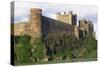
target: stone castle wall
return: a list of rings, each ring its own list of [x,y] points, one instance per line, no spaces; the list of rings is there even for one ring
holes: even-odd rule
[[[72,13],[73,12],[69,12],[69,14],[67,14],[64,12],[65,13],[61,15],[59,12],[57,15],[57,20],[52,19],[44,16],[42,16],[42,10],[37,8],[34,8],[30,10],[29,21],[25,23],[17,23],[19,24],[15,23],[14,26],[14,35],[25,35],[25,34],[29,35],[33,38],[47,35],[48,33],[59,32],[65,32],[75,35],[79,40],[80,30],[82,31],[86,31],[88,33],[92,33],[93,31],[93,24],[89,24],[91,23],[85,20],[80,20],[79,23],[79,28],[76,23],[77,23],[77,15]]]
[[[15,24],[13,22],[11,25],[11,34],[16,36],[20,35],[24,35],[25,31],[25,26],[26,22],[22,22],[18,23]]]
[[[66,23],[56,20],[43,16],[42,17],[42,32],[43,36],[49,33],[53,33],[66,32],[72,34],[74,34],[74,26],[70,25],[71,24]]]
[[[73,26],[67,23],[65,23],[61,21],[56,20],[43,16],[42,15],[42,10],[37,8],[32,9],[30,10],[29,21],[24,24],[18,23],[20,24],[16,24],[16,22],[14,25],[15,29],[14,27],[14,32],[15,34],[13,35],[21,35],[18,33],[22,33],[22,35],[26,34],[32,36],[32,37],[36,37],[37,35],[37,37],[43,35],[45,35],[49,33],[56,32],[60,32],[64,31],[69,32],[73,32],[74,31],[73,27],[74,28]]]

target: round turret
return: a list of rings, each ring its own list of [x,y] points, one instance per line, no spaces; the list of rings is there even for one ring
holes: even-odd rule
[[[42,10],[38,8],[34,8],[30,9],[30,17],[29,18],[31,31],[31,36],[34,36],[32,37],[36,36],[37,37],[41,35],[41,22]]]

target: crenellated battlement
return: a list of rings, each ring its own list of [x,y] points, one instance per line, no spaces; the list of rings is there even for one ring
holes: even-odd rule
[[[71,12],[70,10],[67,14],[67,12],[60,13],[62,12],[57,12],[56,16],[58,21],[63,21],[61,22],[67,23],[72,25],[76,25],[77,23],[77,14],[73,14],[72,10]]]

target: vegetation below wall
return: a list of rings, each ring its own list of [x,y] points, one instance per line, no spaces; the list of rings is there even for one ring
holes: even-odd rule
[[[35,39],[34,44],[31,44],[30,39],[31,41],[31,37],[26,35],[22,36],[15,36],[15,46],[14,44],[15,48],[14,46],[15,50],[14,54],[15,60],[15,64],[28,64],[33,63],[31,64],[40,63],[46,63],[60,61],[71,61],[72,63],[73,59],[77,59],[77,61],[81,61],[81,59],[93,59],[95,58],[96,60],[97,56],[97,42],[93,37],[89,36],[86,37],[82,39],[79,39],[79,40],[75,38],[76,37],[70,34],[67,34],[64,32],[61,33],[51,33],[47,35],[47,36],[43,38],[39,38]]]
[[[97,43],[95,39],[93,37],[89,36],[86,37],[79,40],[76,40],[78,39],[74,36],[73,35],[62,32],[63,33],[54,33],[48,34],[44,40],[46,46],[47,52],[47,56],[51,58],[48,59],[52,59],[50,60],[57,58],[59,59],[57,60],[61,59],[66,60],[78,59],[80,58],[83,59],[81,58],[86,59],[84,58],[88,59],[91,58],[89,59],[94,58],[98,57],[97,56],[96,52],[97,48]]]
[[[26,36],[15,36],[15,40],[14,51],[14,56],[15,62],[14,60],[15,64],[19,64],[22,63],[20,64],[27,63],[31,63],[33,61],[29,58],[31,57],[31,52],[32,46],[30,42],[30,37],[25,35]]]

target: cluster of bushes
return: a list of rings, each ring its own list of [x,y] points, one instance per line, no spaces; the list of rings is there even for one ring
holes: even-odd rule
[[[14,54],[15,64],[27,64],[34,63],[39,61],[44,57],[43,48],[43,42],[41,38],[36,38],[33,45],[31,42],[31,37],[27,35],[22,35],[24,36],[14,36],[14,44],[15,42],[14,49]]]
[[[31,58],[30,60],[31,54],[31,52],[32,46],[30,42],[31,37],[26,35],[22,36],[14,36],[14,44],[15,42],[14,49],[14,54],[15,64],[21,64],[19,63],[24,64],[27,63],[25,64],[32,62]]]
[[[45,53],[44,55],[44,49],[43,42],[41,38],[36,38],[34,42],[32,54],[33,62],[41,62],[41,61],[44,57]]]
[[[57,60],[61,59],[66,60],[81,59],[88,59],[86,58],[90,59],[98,57],[97,56],[97,42],[92,36],[88,36],[84,38],[78,40],[74,35],[69,34],[65,32],[60,32],[62,33],[51,33],[46,36],[44,40],[46,49],[47,49],[47,56],[48,56],[50,60],[57,58],[59,59]]]
[[[71,52],[72,50],[70,49],[77,48],[77,39],[75,38],[76,37],[70,34],[67,34],[68,33],[62,32],[62,33],[51,33],[47,35],[47,36],[45,37],[44,42],[45,42],[45,46],[47,50],[47,54],[49,57],[50,60],[55,59],[57,57],[58,58],[66,59],[67,57],[73,57],[72,52]],[[69,55],[69,54],[71,54]],[[76,45],[75,44],[76,44]],[[70,50],[71,50],[71,51]]]
[[[15,63],[18,64],[26,64],[39,62],[43,62],[44,57],[47,56],[48,60],[48,61],[59,60],[65,60],[69,61],[73,59],[90,58],[90,59],[95,58],[97,58],[97,42],[93,37],[89,36],[85,37],[86,38],[80,39],[78,40],[74,35],[66,33],[67,32],[61,32],[59,33],[50,33],[44,37],[42,38],[36,38],[33,44],[29,41],[31,41],[31,37],[26,35],[22,36],[15,36],[15,46],[14,44],[15,52],[14,51]]]

